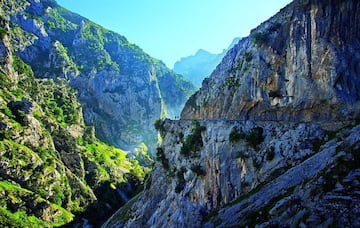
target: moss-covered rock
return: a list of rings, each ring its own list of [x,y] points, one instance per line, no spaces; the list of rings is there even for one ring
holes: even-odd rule
[[[82,107],[77,98],[77,94],[64,79],[39,79],[33,69],[14,52],[23,49],[15,41],[28,40],[22,44],[29,45],[33,42],[24,30],[19,27],[12,27],[0,40],[0,44],[4,46],[1,52],[5,63],[0,64],[0,195],[0,226],[19,227],[54,227],[66,225],[71,222],[76,223],[85,217],[91,224],[98,225],[135,194],[142,185],[147,171],[142,168],[136,160],[127,157],[124,151],[108,145],[96,138],[94,128],[85,125],[82,113]],[[57,42],[53,47],[53,51],[57,53],[57,65],[64,67],[60,64],[72,60],[67,57],[67,49]],[[11,8],[8,12],[0,11],[0,15],[21,11],[27,6],[8,0],[0,4]],[[7,29],[11,23],[6,19],[0,19]],[[118,195],[120,191],[124,193],[122,197]]]
[[[137,46],[130,43],[127,39],[57,5],[55,1],[49,0],[43,1],[33,1],[10,14],[11,22],[10,29],[16,30],[20,38],[10,36],[18,54],[31,66],[37,78],[63,79],[70,82],[71,86],[79,91],[78,98],[83,107],[84,118],[87,124],[94,125],[97,135],[105,141],[128,150],[134,150],[144,143],[148,146],[150,154],[154,155],[157,142],[156,132],[152,123],[160,117],[179,115],[180,111],[186,100],[196,88],[181,76],[168,69],[162,62],[150,56]],[[26,39],[24,34],[32,34],[36,36],[36,40]],[[20,40],[32,40],[25,42],[17,42]],[[10,7],[14,7],[14,3],[9,3]]]

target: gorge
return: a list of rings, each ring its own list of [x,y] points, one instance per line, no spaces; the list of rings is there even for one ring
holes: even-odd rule
[[[208,79],[204,80],[200,89],[187,102],[178,121],[166,120],[157,126],[163,138],[161,146],[157,150],[157,161],[143,192],[118,211],[103,227],[248,227],[300,227],[355,227],[359,226],[359,159],[359,58],[359,31],[358,27],[360,6],[358,1],[331,1],[313,0],[303,1],[295,0],[277,14],[253,30],[227,53]]]
[[[21,227],[38,226],[61,226],[71,222],[75,226],[83,223],[98,226],[130,198],[140,190],[147,174],[151,169],[152,158],[158,139],[153,123],[157,119],[180,114],[181,108],[194,89],[193,85],[167,68],[162,62],[151,57],[135,45],[130,43],[123,37],[61,7],[53,0],[29,1],[5,0],[1,2],[0,20],[1,28],[0,59],[1,63],[0,130],[0,145],[1,163],[0,170],[1,208],[0,225],[5,226],[17,226]]]
[[[253,30],[226,53],[209,77],[204,80],[199,90],[182,76],[171,71],[159,60],[154,59],[123,37],[61,7],[53,0],[5,0],[0,3],[0,78],[0,225],[11,227],[210,227],[360,227],[360,215],[360,3],[356,0],[295,0]],[[172,120],[173,115],[181,118]]]

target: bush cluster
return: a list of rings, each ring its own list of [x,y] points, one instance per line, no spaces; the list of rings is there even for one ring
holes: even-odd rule
[[[193,165],[191,168],[191,170],[199,176],[205,176],[206,174],[206,170],[199,164],[195,164],[197,165]]]
[[[169,162],[165,155],[165,154],[162,148],[160,147],[158,147],[156,153],[156,160],[160,162],[161,162],[162,165],[165,170],[169,170]]]
[[[186,184],[186,182],[184,178],[184,173],[186,172],[186,168],[182,167],[181,169],[177,171],[176,176],[177,180],[177,184],[175,188],[175,192],[178,193],[180,193],[184,188]]]
[[[254,127],[246,137],[247,144],[255,149],[256,149],[258,145],[262,143],[264,139],[263,134],[263,128],[259,127]]]
[[[238,142],[241,140],[246,140],[247,145],[248,145],[256,149],[259,144],[263,142],[264,139],[263,134],[263,129],[260,127],[256,127],[252,129],[249,134],[246,134],[242,132],[240,132],[235,128],[234,127],[230,133],[229,138],[229,140],[234,143],[237,142]]]
[[[0,39],[2,39],[6,36],[4,35],[7,35],[7,31],[3,28],[0,28]]]
[[[241,132],[237,132],[239,131],[234,127],[230,133],[229,138],[230,142],[234,142],[232,143],[239,142],[241,140],[245,139],[246,137],[245,133]]]
[[[268,42],[268,34],[265,32],[258,32],[254,33],[252,37],[253,37],[253,43],[255,44],[262,45]]]
[[[13,55],[13,64],[14,70],[18,72],[20,74],[27,75],[25,76],[33,77],[33,72],[30,66],[23,62],[22,59],[15,55]]]
[[[272,146],[267,150],[266,155],[266,160],[269,161],[273,160],[275,156],[275,150],[273,146]]]
[[[165,137],[166,133],[165,126],[164,128],[163,120],[161,119],[157,119],[154,124],[155,129],[160,133],[161,137]]]
[[[281,91],[279,90],[273,90],[269,92],[269,97],[272,98],[281,98],[282,96]]]
[[[226,79],[224,84],[228,87],[231,88],[238,88],[241,84],[240,85],[240,80],[234,76],[232,76]]]
[[[203,146],[203,143],[201,133],[207,129],[205,127],[200,125],[196,120],[193,124],[194,126],[191,134],[189,134],[183,143],[183,145],[180,151],[180,154],[184,156],[188,157],[192,155],[195,155],[194,152],[200,151]]]
[[[253,58],[253,54],[250,52],[246,52],[244,55],[244,57],[246,62],[250,62],[252,59]]]

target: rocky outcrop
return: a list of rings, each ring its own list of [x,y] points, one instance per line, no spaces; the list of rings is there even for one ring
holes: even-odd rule
[[[342,129],[323,130],[329,126],[313,123],[300,123],[236,121],[169,121],[163,123],[162,128],[165,134],[162,146],[158,150],[158,162],[146,184],[145,190],[125,207],[119,210],[103,227],[137,227],[141,226],[172,227],[200,227],[229,226],[257,224],[294,224],[290,221],[302,222],[306,225],[322,225],[331,215],[324,215],[325,211],[318,211],[317,205],[321,203],[324,210],[332,205],[324,202],[337,191],[335,185],[337,181],[343,183],[346,176],[351,174],[357,166],[358,155],[356,151],[359,145],[359,127],[348,126]],[[351,211],[351,205],[346,205],[346,212],[338,215],[348,222],[357,221],[357,210]],[[345,198],[354,197],[354,201],[360,200],[356,195],[356,188],[342,184],[344,190],[341,195]],[[194,150],[187,142],[195,135],[201,139],[198,150]],[[294,206],[288,215],[285,204]],[[318,213],[316,222],[307,216]],[[317,203],[310,203],[309,199],[323,199]],[[341,176],[335,176],[334,170],[341,170]],[[339,123],[338,128],[342,128],[345,123]],[[356,177],[346,182],[357,181]],[[196,135],[197,129],[200,129],[200,135]]]
[[[164,143],[157,149],[157,162],[143,192],[122,208],[105,223],[103,227],[234,227],[240,226],[258,227],[324,227],[328,226],[345,227],[356,227],[359,223],[359,150],[360,146],[359,107],[359,79],[357,50],[359,46],[359,29],[353,22],[359,22],[360,3],[354,0],[338,1],[322,1],[318,0],[300,1],[295,0],[276,15],[251,32],[250,36],[241,40],[234,48],[230,50],[209,78],[204,81],[201,89],[188,100],[179,121],[166,120],[156,124]]]
[[[227,52],[236,44],[237,44],[240,39],[236,37],[232,42],[227,49],[225,49],[220,53],[214,54],[202,49],[198,50],[195,54],[187,57],[182,58],[174,64],[174,71],[182,75],[187,79],[193,83],[197,88],[200,88],[203,80],[206,77],[208,77],[220,62]]]
[[[33,45],[34,37],[18,27],[13,27],[9,13],[14,12],[22,12],[28,6],[28,2],[7,0],[0,3],[0,67],[0,203],[0,227],[57,227],[66,225],[71,222],[75,225],[87,224],[98,225],[105,220],[131,197],[142,183],[146,172],[134,159],[127,158],[125,152],[105,144],[95,137],[94,128],[84,124],[82,109],[75,92],[64,79],[35,79],[33,69],[14,53],[29,46]],[[63,48],[60,43],[55,43],[50,53],[55,53]],[[60,68],[67,59],[58,57],[56,63]]]
[[[359,189],[356,185],[359,180],[359,153],[354,151],[359,149],[360,142],[358,137],[360,128],[358,126],[348,130],[349,137],[339,134],[338,138],[327,143],[322,147],[320,152],[299,165],[292,168],[282,175],[261,187],[259,191],[238,203],[231,205],[219,210],[217,215],[211,218],[203,227],[211,227],[229,227],[239,224],[261,224],[260,226],[278,225],[309,226],[326,226],[333,225],[341,227],[355,227],[360,224],[359,215],[360,211],[358,205],[360,198],[357,193]]]
[[[205,80],[201,89],[189,99],[182,113],[182,119],[234,119],[312,121],[310,120],[349,119],[354,118],[354,112],[358,112],[360,80],[358,67],[359,57],[356,50],[359,50],[359,3],[355,1],[312,1],[294,1],[287,7],[252,31],[249,37],[242,39],[224,58],[213,73],[210,78]]]
[[[55,1],[49,0],[36,1],[30,0],[20,10],[15,12],[10,16],[13,23],[12,29],[20,27],[28,34],[34,37],[34,41],[24,48],[18,48],[17,53],[27,63],[32,66],[36,76],[42,78],[61,78],[69,82],[78,92],[78,97],[82,105],[86,123],[95,126],[97,135],[107,142],[130,151],[144,142],[149,148],[150,153],[154,151],[158,139],[153,124],[157,118],[179,115],[184,104],[194,90],[193,85],[167,68],[162,62],[151,57],[145,53],[137,46],[127,41],[125,37],[107,30],[96,24],[57,5]],[[16,47],[20,45],[14,40]]]

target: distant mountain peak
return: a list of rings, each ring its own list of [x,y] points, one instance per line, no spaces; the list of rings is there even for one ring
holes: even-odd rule
[[[344,119],[351,119],[359,112],[360,100],[360,69],[352,67],[359,64],[360,57],[356,52],[360,47],[359,43],[360,37],[359,27],[357,23],[353,24],[352,20],[360,20],[360,17],[354,17],[358,9],[356,1],[352,0],[331,2],[316,0],[312,1],[294,1],[276,15],[252,30],[249,37],[244,38],[225,55],[221,62],[201,88],[188,102],[182,113],[182,117],[186,119],[205,119],[270,120],[312,121],[317,120]],[[325,10],[329,10],[332,14],[322,14]],[[341,20],[337,19],[341,11]],[[346,11],[339,10],[343,6]],[[309,12],[310,7],[315,10]],[[214,94],[223,94],[215,97]]]
[[[210,52],[203,49],[199,49],[196,53],[195,55],[206,54],[212,54]]]
[[[201,84],[204,78],[210,75],[210,74],[220,62],[221,60],[228,50],[232,48],[239,40],[239,38],[234,38],[232,42],[227,49],[223,49],[222,53],[215,53],[215,54],[203,49],[199,49],[195,54],[187,57],[183,57],[178,61],[174,65],[174,71],[182,75],[190,81],[199,88],[201,87]]]
[[[132,202],[118,211],[103,227],[137,227],[145,224],[152,227],[297,227],[358,227],[360,223],[359,210],[355,205],[360,205],[359,187],[360,173],[360,64],[360,0],[295,0],[284,9],[252,31],[249,36],[240,40],[222,59],[210,76],[202,82],[202,87],[188,100],[179,120],[164,120],[161,125],[165,136],[158,150],[159,158],[149,179],[150,185]]]

